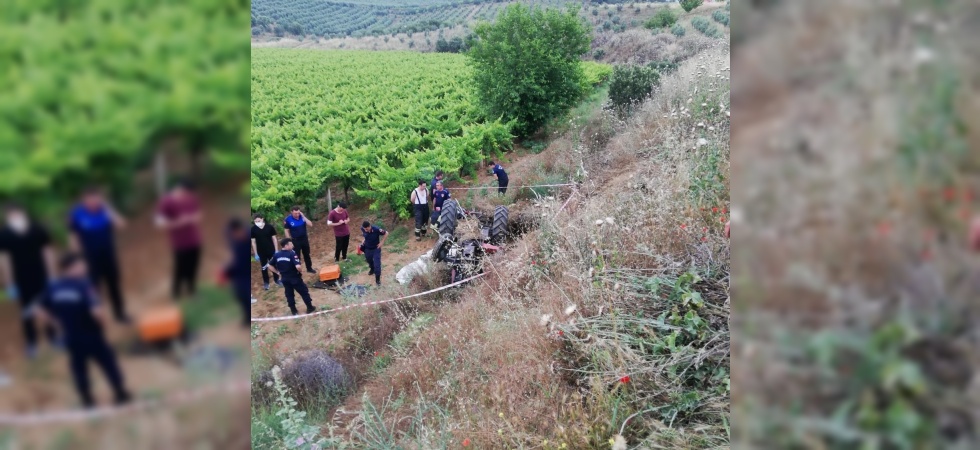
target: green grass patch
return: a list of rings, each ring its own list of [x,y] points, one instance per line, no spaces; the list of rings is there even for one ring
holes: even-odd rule
[[[229,288],[210,285],[200,286],[195,296],[189,300],[181,303],[181,308],[187,329],[192,332],[222,324],[228,321],[240,319],[240,309]]]
[[[435,320],[435,315],[429,313],[425,313],[415,318],[400,332],[394,336],[390,345],[393,353],[399,356],[407,356],[409,352],[413,349],[417,336],[429,325]]]
[[[384,245],[382,255],[382,266],[383,264],[384,252],[386,251],[390,253],[404,253],[407,249],[408,241],[410,234],[409,229],[405,227],[397,227],[393,229],[388,229],[388,237]],[[414,221],[412,225],[414,231]]]

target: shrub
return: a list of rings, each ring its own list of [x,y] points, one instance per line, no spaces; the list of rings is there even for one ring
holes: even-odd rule
[[[662,60],[660,61],[654,61],[647,64],[647,67],[654,69],[662,75],[666,75],[676,70],[679,64],[666,60]],[[681,27],[682,31],[683,29],[682,25]],[[676,26],[680,26],[679,24]]]
[[[673,10],[668,7],[660,7],[655,13],[644,25],[647,29],[657,29],[669,27],[677,22],[678,16]]]
[[[642,66],[617,66],[614,70],[609,89],[609,97],[613,107],[621,113],[628,113],[632,107],[646,98],[653,92],[655,86],[659,85],[660,73],[651,68]]]
[[[599,15],[599,11],[597,9],[593,9],[592,11],[592,15],[594,16],[598,16]]]
[[[604,49],[596,49],[593,54],[595,59],[598,60],[603,58],[605,54],[605,53]]]
[[[703,0],[680,0],[681,7],[686,11],[684,12],[689,12],[693,10],[702,5]]]
[[[730,18],[729,14],[721,10],[715,10],[712,16],[715,21],[723,24],[729,26]]]
[[[603,29],[605,30],[609,30],[613,27],[612,26],[611,22],[607,20],[603,24]]]
[[[468,54],[474,70],[474,80],[480,103],[490,117],[502,117],[513,124],[513,132],[520,137],[527,137],[549,120],[563,113],[580,98],[583,73],[579,60],[590,49],[591,33],[575,11],[566,11],[533,9],[521,4],[511,4],[500,13],[494,23],[481,22],[474,31],[478,37]]]
[[[721,33],[716,26],[707,19],[701,16],[695,16],[691,21],[693,27],[704,34],[710,37],[717,37],[721,35]]]
[[[675,36],[680,37],[684,36],[686,31],[685,32],[685,28],[679,23],[674,25],[671,29],[671,31]]]
[[[301,408],[306,410],[325,403],[331,403],[341,398],[352,386],[352,380],[340,363],[335,360],[322,350],[315,350],[299,356],[282,370],[282,382],[287,386]]]
[[[614,16],[612,19],[612,23],[615,24],[620,24],[621,20],[619,16]]]

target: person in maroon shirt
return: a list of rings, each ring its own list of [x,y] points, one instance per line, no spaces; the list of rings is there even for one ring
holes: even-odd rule
[[[172,293],[175,300],[181,298],[181,287],[186,285],[188,294],[194,295],[196,286],[196,281],[202,248],[202,239],[200,227],[202,216],[199,202],[194,192],[194,187],[192,183],[186,180],[179,180],[170,192],[158,203],[157,218],[158,225],[168,231],[174,254],[174,271]]]
[[[327,225],[333,228],[336,240],[335,262],[338,262],[342,259],[347,262],[347,252],[349,245],[350,233],[348,225],[349,220],[349,215],[346,210],[346,202],[339,202],[337,207],[328,214],[328,218]]]

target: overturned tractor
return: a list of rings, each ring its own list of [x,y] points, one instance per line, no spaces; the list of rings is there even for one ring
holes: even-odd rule
[[[437,226],[439,237],[432,252],[432,259],[437,262],[444,262],[450,267],[450,282],[454,283],[483,272],[485,255],[495,253],[508,234],[508,209],[504,206],[497,206],[491,215],[475,211],[466,211],[454,200],[447,200],[442,208]]]

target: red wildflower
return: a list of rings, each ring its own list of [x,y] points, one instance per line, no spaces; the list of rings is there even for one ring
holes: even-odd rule
[[[619,379],[620,384],[621,383],[626,384],[630,383],[631,379],[629,376],[624,376]]]
[[[463,440],[462,444],[465,448],[466,447],[470,445],[470,440],[471,439],[467,438]]]
[[[558,330],[558,334],[559,336],[563,335],[563,331],[562,330]]]
[[[685,224],[681,224],[681,229],[686,229],[686,225]]]
[[[949,187],[944,190],[944,198],[948,201],[954,200],[956,196],[956,189],[952,187]]]
[[[712,212],[717,212],[718,210],[718,208],[716,207],[712,207]]]
[[[886,236],[890,233],[891,229],[891,228],[890,224],[886,222],[882,222],[877,226],[877,230],[880,235]]]
[[[723,216],[721,216],[720,219],[721,222],[725,222],[728,220]]]
[[[707,237],[703,237],[702,240],[702,241],[706,241],[705,242],[709,239]]]
[[[707,232],[708,230],[707,226],[706,228],[705,226],[703,229],[704,232]]]
[[[533,265],[535,265],[535,261],[532,260],[531,263]]]
[[[374,356],[378,356],[378,352],[376,350],[374,353]]]
[[[723,208],[722,210],[722,214],[727,214],[727,208]]]

